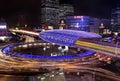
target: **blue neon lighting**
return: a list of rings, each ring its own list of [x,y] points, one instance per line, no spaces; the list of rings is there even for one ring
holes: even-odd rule
[[[94,33],[90,33],[82,31],[72,30],[63,29],[65,30],[59,30],[55,29],[57,30],[48,30],[40,33],[39,36],[41,38],[46,41],[54,43],[61,45],[68,46],[72,46],[76,43],[74,42],[80,38],[101,38],[101,36]]]
[[[91,51],[88,51],[84,53],[77,54],[71,55],[71,54],[60,56],[42,56],[36,55],[24,54],[13,52],[11,53],[10,51],[13,47],[21,45],[25,45],[23,44],[13,44],[6,46],[3,50],[2,48],[2,52],[6,54],[7,54],[18,57],[27,58],[41,59],[67,59],[76,58],[88,56],[93,54],[96,52],[89,50]],[[26,43],[24,44],[28,44],[30,43]]]

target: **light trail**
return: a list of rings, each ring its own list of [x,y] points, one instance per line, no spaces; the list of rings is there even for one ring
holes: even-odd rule
[[[25,34],[34,35],[38,36],[39,34],[39,33],[31,31],[25,30],[19,30],[9,29],[9,31],[14,32],[22,33]]]
[[[83,41],[78,40],[74,43],[77,45],[85,47],[94,49],[103,51],[108,52],[114,54],[115,54],[116,47],[107,46],[94,43]],[[118,54],[120,54],[120,48],[118,48],[117,53]]]
[[[36,68],[34,67],[39,68],[42,66],[43,67],[48,67],[49,66],[63,68],[64,70],[68,70],[71,71],[69,70],[79,72],[81,70],[86,70],[91,73],[93,74],[95,72],[97,75],[102,76],[104,77],[113,79],[119,81],[120,80],[119,76],[118,76],[114,73],[113,72],[98,68],[95,68],[91,67],[93,68],[85,66],[83,62],[83,64],[79,64],[77,65],[72,63],[71,65],[68,61],[68,64],[67,62],[63,62],[59,63],[59,61],[57,64],[57,62],[53,64],[50,62],[51,63],[43,62],[45,64],[39,63],[35,63],[27,62],[29,63],[23,66],[25,67],[13,65],[13,67],[18,68],[16,67],[21,68],[28,68],[26,67],[31,68]],[[102,45],[94,43],[82,41],[77,40],[75,43],[77,45],[82,46],[88,48],[94,49],[99,51],[99,50],[114,54],[115,54],[115,52],[116,48],[114,47],[109,46],[105,45]],[[22,30],[18,31],[15,30],[15,31],[12,32],[19,32],[28,34],[33,35],[31,34],[36,35],[37,35],[38,37],[39,33],[33,33],[30,31],[26,31]],[[118,48],[118,52],[116,53],[120,54],[120,48]]]
[[[104,45],[94,43],[88,42],[78,40],[74,43],[77,45],[82,46],[88,48],[94,49],[99,52],[103,51],[106,52],[110,53],[115,54],[116,47],[115,47]],[[10,29],[11,32],[15,32],[24,33],[31,35],[34,35],[39,36],[39,33],[31,31],[25,30],[18,30]],[[117,54],[120,54],[120,48],[117,48]]]

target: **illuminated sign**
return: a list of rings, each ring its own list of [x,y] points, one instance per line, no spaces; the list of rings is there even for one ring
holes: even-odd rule
[[[74,16],[75,19],[79,18],[83,18],[83,16]]]

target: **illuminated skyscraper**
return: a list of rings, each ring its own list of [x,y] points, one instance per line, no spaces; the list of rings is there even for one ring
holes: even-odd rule
[[[68,4],[61,4],[60,7],[59,14],[60,20],[64,19],[64,21],[67,17],[68,16],[73,16],[74,14],[74,7],[72,5]]]
[[[113,31],[117,31],[120,32],[120,5],[117,6],[117,7],[112,10],[112,14],[111,23]]]
[[[62,25],[64,29],[65,28],[65,24],[64,26],[62,22],[61,24],[61,21],[65,21],[68,15],[69,16],[74,15],[74,7],[73,6],[69,4],[70,5],[66,4],[61,4],[60,6],[59,1],[60,0],[41,0],[41,15],[40,13],[41,17],[40,16],[42,27],[45,26],[46,27],[50,26],[49,27],[53,26],[53,29],[58,28],[59,28],[59,25],[61,27]]]
[[[59,22],[59,0],[41,0],[41,23],[46,25],[49,26],[53,26],[54,28],[57,27],[57,26]]]
[[[66,20],[67,16],[73,16],[74,14],[74,7],[72,5],[68,4],[61,4],[59,8],[59,17],[60,25],[60,29],[66,29]],[[64,22],[64,23],[63,24],[63,22]]]

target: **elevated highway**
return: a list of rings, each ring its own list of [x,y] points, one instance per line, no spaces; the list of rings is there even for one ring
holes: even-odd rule
[[[119,46],[114,44],[114,45],[109,44],[111,43],[107,44],[103,42],[101,43],[99,43],[99,41],[94,42],[90,42],[88,41],[90,40],[86,41],[77,40],[77,42],[76,40],[74,44],[81,47],[85,49],[93,50],[97,52],[106,54],[111,56],[114,57],[120,58],[120,50]],[[31,31],[23,30],[14,30],[10,29],[11,32],[17,32],[26,34],[30,35],[39,36],[39,34],[40,33]]]
[[[111,46],[113,45],[109,46],[111,45],[106,45],[106,43],[104,44],[105,43],[100,44],[99,42],[95,43],[90,42],[86,41],[82,41],[78,40],[75,42],[76,45],[81,47],[82,48],[83,48],[96,51],[97,52],[106,54],[111,56],[120,58],[120,48],[119,47],[115,47],[117,46],[115,45]]]
[[[109,71],[98,68],[89,67],[84,64],[77,64],[77,65],[73,63],[67,62],[60,62],[62,63],[56,62],[40,62],[36,61],[36,62],[32,60],[34,62],[32,62],[27,59],[26,59],[22,61],[17,62],[19,61],[17,59],[17,61],[15,60],[11,62],[9,61],[11,60],[6,61],[6,59],[5,61],[6,64],[5,65],[10,63],[12,65],[5,67],[9,69],[13,68],[24,69],[22,68],[27,69],[31,69],[35,68],[39,69],[41,67],[45,67],[49,68],[48,67],[56,68],[57,67],[62,68],[66,71],[64,72],[79,72],[83,71],[83,72],[87,71],[87,72],[92,74],[96,73],[96,75],[112,79],[118,81],[120,80],[119,76]],[[80,46],[81,47],[87,49],[93,50],[97,52],[104,53],[108,54],[112,56],[116,56],[119,57],[120,52],[119,50],[118,52],[119,48],[116,49],[116,45],[114,46],[110,46],[105,44],[101,44],[97,42],[98,43],[93,42],[78,40],[76,41],[75,41],[74,45]],[[39,33],[30,31],[22,30],[18,31],[20,30],[15,31],[17,30],[10,30],[13,32],[17,32],[26,34],[31,35],[39,36]],[[0,60],[1,61],[3,62],[4,60]],[[10,70],[5,70],[8,71]]]

